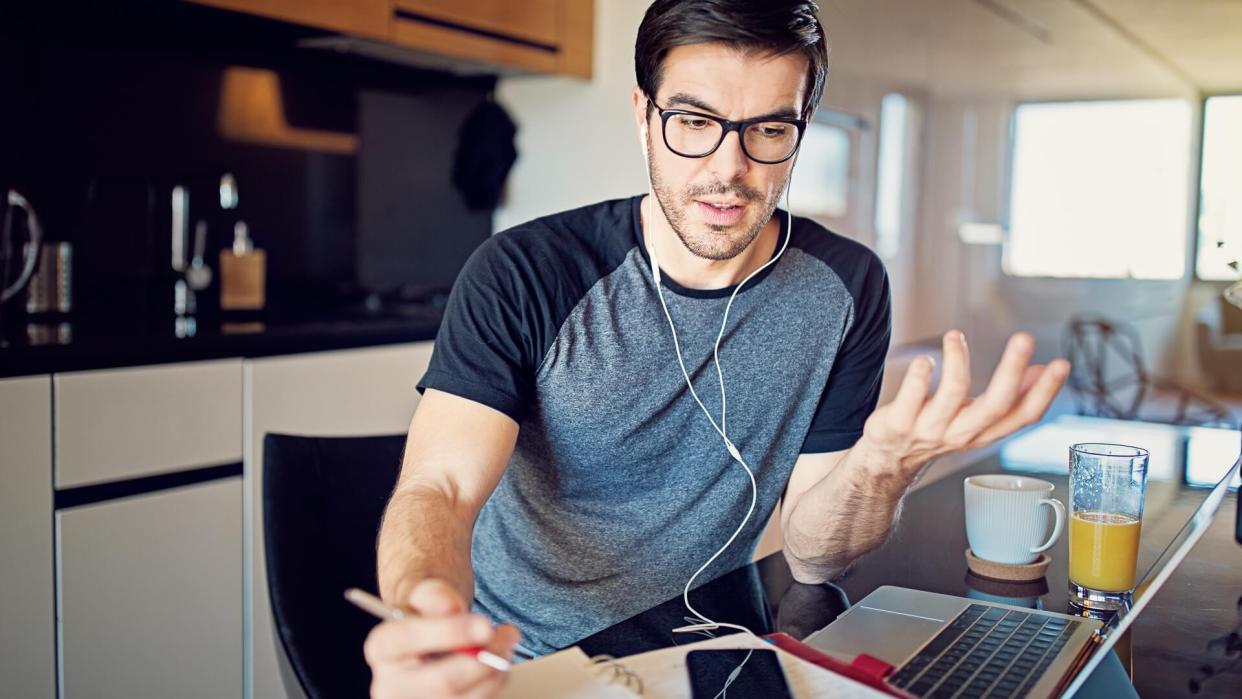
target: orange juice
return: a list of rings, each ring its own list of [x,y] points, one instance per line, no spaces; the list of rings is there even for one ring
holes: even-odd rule
[[[1094,590],[1110,592],[1124,592],[1133,589],[1135,582],[1137,558],[1141,525],[1138,519],[1129,515],[1113,513],[1085,511],[1074,513],[1070,521],[1069,542],[1070,557],[1069,566],[1069,579],[1079,585]]]

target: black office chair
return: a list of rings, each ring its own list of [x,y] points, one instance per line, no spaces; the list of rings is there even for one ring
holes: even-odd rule
[[[376,621],[342,599],[346,587],[376,590],[376,539],[383,510],[397,480],[405,437],[401,436],[326,438],[267,434],[264,440],[263,502],[268,584],[275,625],[290,666],[310,699],[368,697],[371,676],[362,654],[363,641]]]

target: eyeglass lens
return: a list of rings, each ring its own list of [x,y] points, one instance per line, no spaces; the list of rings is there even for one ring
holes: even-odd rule
[[[673,114],[664,122],[664,133],[669,148],[680,155],[688,157],[701,157],[713,151],[721,143],[723,128],[720,123],[700,116],[683,114]],[[761,161],[779,161],[789,157],[798,145],[798,127],[788,122],[771,121],[752,124],[743,129],[743,149],[751,158]]]

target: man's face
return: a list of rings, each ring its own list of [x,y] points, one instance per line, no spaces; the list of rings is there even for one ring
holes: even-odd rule
[[[659,113],[653,109],[647,121],[645,96],[635,88],[636,119],[647,122],[648,155],[653,188],[666,217],[686,248],[697,257],[713,260],[728,260],[742,253],[758,235],[776,207],[792,167],[793,159],[777,164],[760,164],[745,156],[737,132],[729,132],[714,154],[701,158],[687,158],[670,151],[663,140]],[[793,54],[777,57],[744,54],[719,44],[696,44],[670,49],[663,63],[663,79],[653,100],[665,109],[683,109],[736,121],[764,116],[799,117],[803,105],[807,64],[805,57]]]

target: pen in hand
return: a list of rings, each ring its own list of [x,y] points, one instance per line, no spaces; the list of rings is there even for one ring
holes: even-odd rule
[[[377,597],[357,588],[349,588],[344,593],[345,599],[361,609],[382,620],[400,620],[414,616],[396,607],[390,606]],[[512,666],[509,661],[487,650],[477,647],[458,648],[455,652],[469,655],[481,663],[502,672],[508,672]]]

